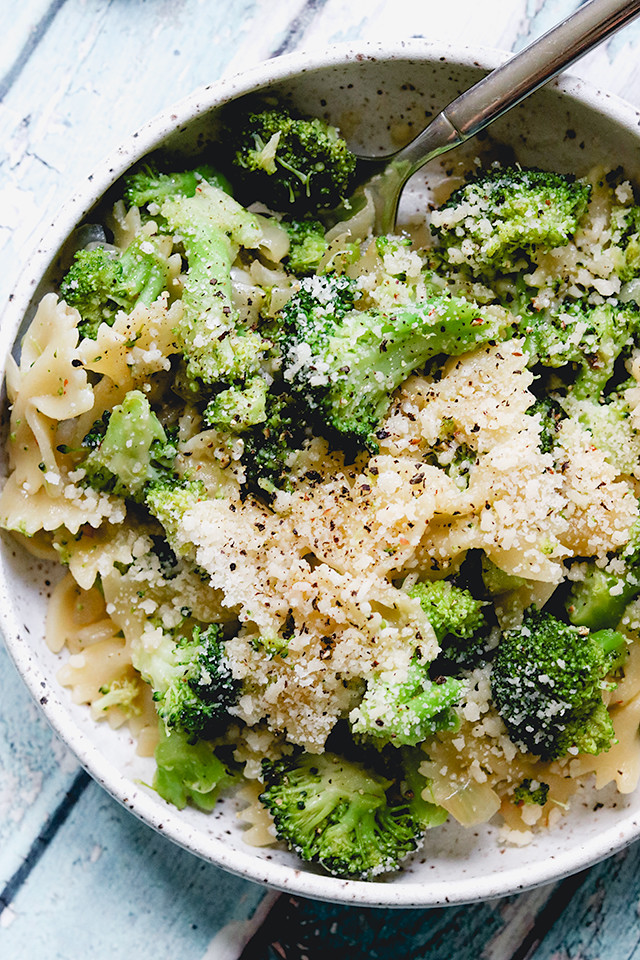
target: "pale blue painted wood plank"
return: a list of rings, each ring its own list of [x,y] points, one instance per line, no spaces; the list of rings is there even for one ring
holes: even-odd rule
[[[0,284],[0,302],[6,298],[21,267],[38,240],[42,229],[74,187],[101,159],[139,125],[198,86],[217,80],[233,59],[240,54],[243,68],[268,55],[281,44],[292,18],[304,4],[304,0],[236,0],[231,11],[225,0],[176,0],[171,4],[131,0],[127,3],[104,3],[99,0],[67,0],[51,23],[18,80],[6,94],[0,112],[0,251],[4,261]],[[0,56],[0,76],[13,62],[4,44]]]
[[[29,0],[28,3],[12,4],[11,15],[3,17],[3,53],[0,64],[0,98],[19,73],[24,62],[35,48],[51,21],[57,14],[65,0]]]
[[[354,3],[349,0],[327,0],[300,39],[297,46],[304,49],[346,41],[367,40],[401,41],[413,37],[421,37],[428,41],[446,41],[458,44],[481,45],[509,50],[522,31],[526,15],[526,0],[507,3],[502,0],[486,0],[482,3],[472,3],[467,0],[450,0],[446,3],[415,3],[401,4],[380,0],[370,3]],[[573,0],[561,0],[568,3]]]
[[[0,672],[2,691],[0,702],[0,895],[5,884],[16,872],[27,855],[36,837],[52,813],[63,800],[79,769],[76,760],[53,732],[30,697],[4,647],[0,642]]]
[[[235,960],[252,931],[251,918],[257,923],[263,918],[258,907],[272,903],[273,896],[259,885],[232,876],[182,850],[140,822],[91,782],[0,920],[0,956],[17,960],[80,960],[111,960],[117,955],[146,960]]]
[[[531,960],[601,960],[637,960],[640,956],[640,923],[638,918],[640,899],[640,844],[636,843],[607,861],[592,868],[587,875],[583,885],[531,955]]]

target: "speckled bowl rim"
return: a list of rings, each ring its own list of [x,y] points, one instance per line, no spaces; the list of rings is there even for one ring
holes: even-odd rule
[[[482,878],[454,879],[434,885],[425,882],[373,883],[341,880],[265,860],[251,853],[231,849],[223,840],[207,836],[182,819],[180,814],[136,785],[113,764],[75,723],[66,700],[30,656],[30,644],[21,635],[21,627],[9,601],[10,587],[1,568],[0,573],[0,626],[9,652],[36,702],[40,705],[53,729],[74,753],[84,768],[116,799],[140,819],[187,850],[239,876],[306,897],[367,906],[406,907],[430,907],[498,898],[567,876],[611,855],[640,836],[640,821],[629,813],[586,844],[576,840],[570,848],[527,867],[526,876],[516,868]],[[257,64],[244,72],[203,87],[168,108],[131,135],[96,168],[47,227],[44,236],[19,279],[0,325],[0,373],[4,377],[4,359],[10,353],[19,325],[37,287],[64,240],[94,204],[131,164],[159,145],[175,129],[221,104],[267,84],[279,82],[311,70],[365,60],[390,60],[447,61],[458,66],[492,69],[506,59],[503,51],[419,40],[389,43],[339,44],[319,53],[295,53]],[[640,114],[630,104],[577,78],[566,76],[550,84],[569,99],[607,117],[640,138]]]

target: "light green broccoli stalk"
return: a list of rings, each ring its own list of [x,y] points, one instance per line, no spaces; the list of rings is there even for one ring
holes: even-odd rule
[[[177,328],[178,337],[187,362],[187,375],[208,384],[241,380],[257,372],[266,344],[261,335],[242,326],[232,298],[231,267],[240,247],[256,248],[261,242],[262,231],[256,218],[223,191],[203,182],[192,197],[171,197],[162,203],[161,212],[170,230],[182,240],[188,267],[182,299],[184,310]]]
[[[201,740],[193,743],[189,735],[175,729],[167,732],[163,724],[160,724],[160,740],[155,751],[155,758],[157,767],[153,783],[153,787],[161,797],[181,810],[189,803],[206,812],[210,812],[216,805],[220,789],[231,781],[224,764],[216,755],[211,744]]]
[[[617,626],[621,621],[626,606],[640,594],[640,521],[636,521],[631,530],[628,542],[619,552],[618,559],[622,564],[622,569],[615,572],[609,571],[597,565],[595,560],[585,561],[582,577],[573,581],[566,603],[569,618],[574,625],[588,628],[592,630],[600,630]]]
[[[291,389],[308,407],[320,429],[333,431],[346,440],[377,449],[374,433],[389,406],[393,391],[416,370],[437,354],[455,356],[501,335],[501,323],[472,303],[451,297],[435,297],[390,313],[355,310],[356,282],[344,276],[303,278],[299,290],[284,307],[281,314],[282,333],[280,345],[283,353],[283,374]]]

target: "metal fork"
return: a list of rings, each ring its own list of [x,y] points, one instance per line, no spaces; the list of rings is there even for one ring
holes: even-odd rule
[[[377,233],[392,233],[395,227],[400,196],[407,181],[427,162],[471,138],[640,14],[640,0],[589,0],[574,13],[463,93],[442,110],[412,141],[394,154],[382,158],[358,157],[357,176],[361,184],[352,199],[332,213],[334,222],[348,218],[361,205],[364,187],[369,191],[375,206],[375,228]]]

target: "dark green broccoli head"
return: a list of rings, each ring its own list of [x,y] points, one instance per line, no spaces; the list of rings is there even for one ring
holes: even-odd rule
[[[216,755],[211,745],[203,741],[193,742],[188,734],[177,730],[167,731],[161,723],[160,740],[154,754],[157,766],[154,778],[153,787],[161,797],[181,810],[189,803],[206,812],[210,812],[215,806],[219,790],[230,778],[224,765]]]
[[[285,261],[287,269],[298,276],[303,276],[314,273],[317,269],[323,256],[327,252],[328,246],[323,225],[317,220],[310,218],[303,219],[286,219],[281,222],[289,237],[290,243],[290,248]]]
[[[95,489],[138,501],[143,500],[145,489],[149,483],[172,477],[172,466],[177,453],[175,442],[169,438],[143,393],[136,390],[127,393],[122,403],[114,407],[103,432],[106,417],[95,423],[84,441],[91,449],[85,460],[78,465],[85,470],[85,482]]]
[[[554,448],[558,431],[559,422],[567,416],[560,403],[550,397],[545,396],[534,403],[526,412],[532,416],[540,415],[540,441],[539,448],[542,453],[550,453]]]
[[[341,275],[304,277],[299,289],[284,307],[280,316],[282,331],[280,344],[283,356],[283,377],[312,414],[319,431],[339,436],[343,444],[364,445],[375,451],[377,447],[374,433],[389,406],[393,391],[417,369],[436,354],[458,355],[501,334],[500,321],[486,315],[474,304],[451,297],[434,297],[391,313],[354,310],[357,291],[357,282]]]
[[[164,172],[160,170],[156,163],[147,163],[140,166],[125,176],[124,198],[127,205],[142,207],[150,203],[162,204],[164,200],[175,196],[193,197],[198,186],[203,180],[230,194],[232,190],[227,179],[210,165],[202,165],[194,169],[177,172],[173,170]]]
[[[549,785],[543,782],[533,781],[527,777],[514,791],[514,803],[519,806],[533,804],[543,806],[547,801],[549,790]]]
[[[506,632],[500,640],[494,661],[491,682],[493,697],[511,738],[530,752],[548,761],[571,753],[597,754],[610,748],[614,733],[607,709],[602,700],[603,681],[606,675],[621,664],[626,654],[625,638],[611,629],[590,634],[587,629],[563,623],[550,614],[532,608],[525,613],[521,627]]]
[[[171,633],[164,632],[151,641],[139,645],[134,652],[134,664],[152,688],[158,714],[168,729],[181,731],[190,737],[201,736],[215,727],[216,722],[226,717],[229,708],[238,700],[238,683],[234,680],[225,653],[221,627],[215,623],[202,628],[197,624],[190,635],[174,637]]]
[[[484,602],[474,598],[469,590],[458,587],[446,580],[416,583],[408,592],[410,596],[419,599],[422,608],[433,628],[437,639],[442,648],[442,653],[448,660],[461,665],[469,666],[477,662],[484,651],[489,628],[483,612]]]
[[[559,368],[574,364],[578,372],[570,390],[576,399],[590,398],[597,402],[613,374],[616,361],[624,349],[630,345],[640,330],[640,307],[633,302],[616,304],[606,303],[591,307],[576,303],[557,313],[544,312],[524,314],[518,326],[518,333],[525,338],[524,347],[532,362],[546,367]]]
[[[412,812],[406,798],[392,798],[392,781],[356,763],[329,753],[316,756],[307,753],[273,762],[263,760],[263,777],[266,788],[259,798],[274,818],[277,836],[304,860],[318,862],[329,873],[339,877],[366,880],[398,868],[402,860],[420,846],[423,838],[424,826]]]
[[[269,499],[277,489],[287,489],[290,485],[289,481],[292,465],[298,452],[307,438],[306,423],[303,413],[294,399],[286,393],[268,393],[266,399],[266,419],[243,434],[244,447],[242,462],[245,472],[244,488],[255,495]]]
[[[275,106],[262,102],[254,102],[241,111],[235,106],[229,122],[231,139],[234,147],[232,162],[251,199],[259,199],[275,210],[315,210],[336,205],[350,190],[357,161],[335,127],[318,118],[306,118],[280,105]]]
[[[511,167],[496,169],[482,174],[454,192],[446,203],[434,214],[431,229],[438,236],[441,250],[448,263],[468,268],[474,275],[510,272],[522,253],[538,248],[545,250],[566,245],[576,230],[579,221],[586,209],[590,195],[590,186],[571,177],[539,170]]]

